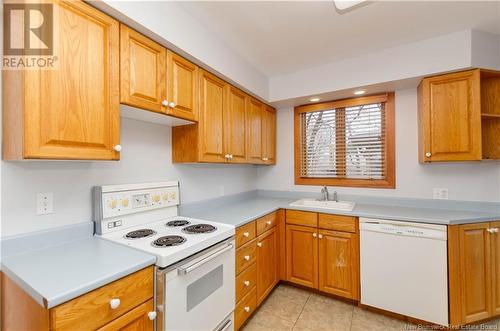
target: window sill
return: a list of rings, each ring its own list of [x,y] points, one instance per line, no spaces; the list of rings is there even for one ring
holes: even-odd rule
[[[376,188],[391,189],[395,189],[395,180],[391,179],[381,180],[353,179],[331,178],[315,178],[295,177],[295,185],[305,185],[328,186],[348,187],[369,188]]]

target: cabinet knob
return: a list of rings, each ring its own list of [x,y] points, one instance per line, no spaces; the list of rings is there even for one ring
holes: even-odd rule
[[[494,233],[498,233],[499,231],[499,229],[497,228],[490,228],[486,230],[488,231],[488,232],[492,234]]]
[[[177,105],[173,102],[170,102],[168,105],[168,107],[173,108],[177,107],[175,106]]]
[[[244,258],[244,260],[249,261],[250,260],[250,256],[249,255],[245,255]]]
[[[245,237],[249,237],[249,232],[244,232],[243,235]]]
[[[250,281],[244,281],[244,284],[247,288],[250,284]]]
[[[272,221],[266,221],[266,225],[271,225],[272,223]]]
[[[262,243],[260,242],[258,242],[257,245],[258,247],[262,247]]]
[[[232,160],[233,159],[233,155],[231,154],[229,154],[229,159]]]
[[[167,100],[163,100],[161,104],[166,107],[170,106],[169,105],[169,102]]]
[[[157,316],[157,313],[154,311],[150,311],[152,312],[148,312],[148,315],[147,313],[149,320],[155,320]]]
[[[226,154],[225,157],[226,160],[229,160],[230,158],[229,154]]]
[[[321,235],[320,233],[318,236],[319,239],[322,239],[323,237],[322,233]]]
[[[121,302],[120,299],[116,298],[112,299],[111,299],[109,303],[110,304],[110,308],[113,309],[117,309],[120,305]]]
[[[426,157],[430,157],[433,155],[429,152],[426,152],[425,155]]]
[[[262,160],[264,161],[268,161],[268,158],[267,157],[263,157]]]
[[[120,152],[122,150],[122,146],[120,145],[115,145],[113,149],[117,152]]]
[[[249,306],[245,306],[244,308],[245,312],[248,312],[246,313],[250,312],[250,307]]]
[[[314,233],[312,234],[315,239],[317,236],[317,235],[318,234]]]

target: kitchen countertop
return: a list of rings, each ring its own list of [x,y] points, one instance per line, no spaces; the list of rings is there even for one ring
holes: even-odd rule
[[[154,264],[156,260],[155,256],[98,238],[90,237],[69,243],[49,247],[2,258],[2,271],[41,305],[47,308],[51,308],[123,277],[134,272]]]
[[[463,224],[489,221],[500,220],[500,212],[485,212],[466,210],[414,207],[391,205],[363,203],[356,203],[355,208],[351,212],[313,208],[291,207],[289,204],[299,199],[296,198],[285,198],[254,196],[250,196],[229,203],[215,204],[211,207],[207,205],[203,208],[193,208],[193,210],[188,210],[181,215],[185,216],[209,220],[233,225],[237,227],[243,225],[269,213],[282,208],[288,209],[308,211],[331,214],[383,219],[423,223],[447,225]]]

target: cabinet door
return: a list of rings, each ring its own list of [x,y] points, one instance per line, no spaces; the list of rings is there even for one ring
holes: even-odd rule
[[[248,100],[247,113],[248,111],[247,122],[247,141],[248,151],[247,149],[248,156],[247,158],[248,162],[253,163],[259,164],[263,163],[262,158],[262,117],[263,107],[262,103],[257,100],[253,98],[249,97]]]
[[[491,299],[492,295],[491,276],[491,243],[489,230],[489,223],[481,223],[475,224],[461,225],[459,229],[460,282],[461,294],[461,311],[463,323],[468,323],[488,318],[491,314]]]
[[[491,257],[492,279],[492,315],[500,315],[500,232],[497,232],[490,234],[491,239]],[[500,230],[500,221],[495,222],[490,222],[490,228]]]
[[[166,71],[165,67],[166,49],[157,43],[124,25],[120,25],[120,71],[121,75],[120,80],[120,102],[125,104],[155,112],[164,113],[167,109],[162,104],[166,97],[166,88],[165,77]]]
[[[265,104],[262,114],[262,158],[265,164],[275,164],[276,162],[275,156],[276,134],[276,114],[274,109],[266,105]]]
[[[25,91],[24,102],[24,158],[76,159],[119,159],[119,155],[113,148],[119,141],[120,120],[119,107],[119,22],[82,2],[54,2],[53,10],[59,18],[54,26],[58,31],[58,37],[54,48],[57,53],[57,68],[53,70],[24,70]]]
[[[275,228],[272,228],[257,238],[257,301],[259,305],[267,296],[271,292],[278,280],[278,275],[276,265],[278,264],[277,253],[278,248],[277,245],[277,233]]]
[[[318,251],[317,228],[313,228],[293,225],[286,225],[286,248],[287,280],[293,283],[317,289],[318,287]]]
[[[424,79],[419,87],[420,150],[419,156],[420,162],[481,160],[482,156],[481,149],[481,125],[480,102],[480,70],[473,70],[464,72],[428,78]]]
[[[223,93],[226,83],[217,77],[203,70],[200,70],[200,102],[199,127],[199,158],[201,162],[225,162],[223,151],[223,122],[224,102]]]
[[[153,331],[154,325],[154,321],[149,319],[148,314],[150,312],[154,312],[153,299],[142,304],[109,323],[97,330],[100,331]]]
[[[239,90],[229,85],[226,87],[226,106],[224,112],[224,155],[228,154],[232,156],[229,160],[230,162],[239,163],[245,163],[246,161],[246,95]]]
[[[172,107],[167,107],[167,114],[189,120],[194,121],[198,121],[198,66],[188,61],[182,57],[168,50],[167,53],[167,100],[169,104],[173,102],[176,106]]]
[[[319,290],[323,292],[329,293],[351,299],[358,300],[359,274],[359,265],[358,242],[357,235],[353,233],[320,230],[319,235]]]

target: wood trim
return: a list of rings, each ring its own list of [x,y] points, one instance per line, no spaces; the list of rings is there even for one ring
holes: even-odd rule
[[[278,243],[279,251],[279,271],[280,269],[279,276],[279,280],[286,280],[286,227],[285,210],[280,208],[277,213],[277,219],[276,217],[278,232],[278,237],[279,245]]]
[[[318,214],[315,212],[302,211],[294,210],[288,210],[287,208],[286,213],[286,224],[291,224],[316,228],[318,225]]]
[[[396,189],[395,158],[395,96],[394,91],[383,95],[383,101],[377,101],[380,102],[385,102],[385,120],[386,124],[385,131],[385,148],[386,178],[383,180],[358,179],[342,178],[311,178],[301,177],[300,168],[301,161],[300,126],[300,114],[305,112],[304,109],[310,109],[303,107],[316,106],[314,105],[300,106],[295,108],[294,115],[294,169],[295,185],[302,185],[335,186],[354,187],[377,188]],[[370,102],[378,102],[376,101],[370,101],[366,99],[372,97],[365,97],[363,98],[355,98],[356,100],[363,99],[365,104]],[[324,107],[307,111],[315,111],[329,109]],[[348,102],[344,100],[344,105]],[[378,100],[382,100],[380,96]]]
[[[449,293],[448,297],[449,307],[449,324],[453,326],[457,326],[462,324],[461,313],[461,306],[462,298],[461,300],[460,271],[460,260],[459,256],[460,252],[459,241],[459,225],[450,225],[448,228],[448,283]]]
[[[340,108],[350,107],[373,103],[383,103],[388,101],[390,92],[382,94],[352,98],[343,99],[325,102],[313,104],[302,105],[294,108],[300,113],[312,112],[331,109]]]

